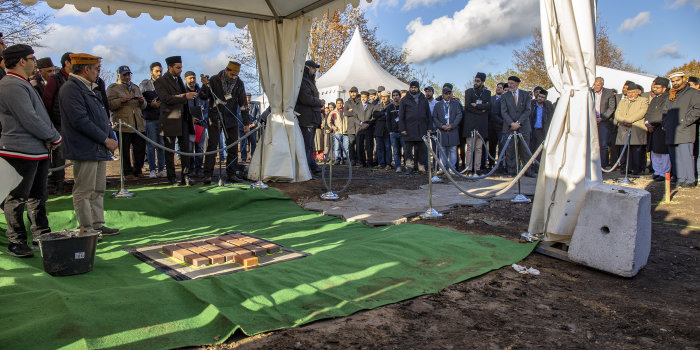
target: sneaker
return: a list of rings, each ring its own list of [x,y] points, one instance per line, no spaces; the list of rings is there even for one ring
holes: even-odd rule
[[[155,170],[151,170],[149,174],[149,178],[154,179],[152,178],[157,178],[158,175],[156,171]]]
[[[166,178],[167,177],[167,173],[166,170],[160,170],[162,171],[158,172],[158,177],[162,178]]]
[[[7,253],[10,255],[21,258],[27,258],[35,256],[32,250],[26,243],[22,242],[23,243],[9,243]]]
[[[403,172],[402,171],[402,167],[400,166],[399,166],[396,168],[396,172],[399,173]]]
[[[98,232],[104,236],[110,236],[119,234],[120,230],[115,228],[110,228],[103,225],[94,229],[94,230]]]

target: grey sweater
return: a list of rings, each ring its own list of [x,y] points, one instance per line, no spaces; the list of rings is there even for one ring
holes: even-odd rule
[[[10,73],[0,81],[0,122],[2,126],[2,134],[0,138],[0,156],[33,160],[44,159],[48,158],[48,150],[44,142],[50,142],[58,146],[62,141],[61,136],[52,124],[41,98],[31,84],[20,76]]]

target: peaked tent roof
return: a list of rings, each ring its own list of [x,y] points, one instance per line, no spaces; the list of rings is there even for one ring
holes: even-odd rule
[[[340,86],[347,89],[353,86],[357,86],[361,90],[365,90],[377,87],[381,85],[390,91],[394,89],[407,89],[408,85],[404,83],[389,73],[381,67],[373,57],[367,47],[364,43],[358,29],[356,28],[352,38],[345,50],[335,64],[325,73],[317,79],[316,84],[319,90],[334,86]]]

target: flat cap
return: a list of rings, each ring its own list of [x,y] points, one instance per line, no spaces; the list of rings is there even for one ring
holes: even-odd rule
[[[96,64],[100,62],[101,57],[96,56],[85,53],[77,53],[73,54],[70,54],[70,60],[73,65],[86,64]]]
[[[16,44],[6,48],[2,53],[5,60],[13,59],[14,58],[25,57],[29,55],[35,53],[31,46],[23,44]]]

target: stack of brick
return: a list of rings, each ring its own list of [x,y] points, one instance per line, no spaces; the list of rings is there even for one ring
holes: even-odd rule
[[[253,266],[258,264],[258,258],[267,254],[277,253],[281,250],[280,246],[260,239],[240,234],[231,234],[214,238],[198,241],[168,245],[162,248],[163,253],[176,259],[196,267],[233,261],[246,267]]]

